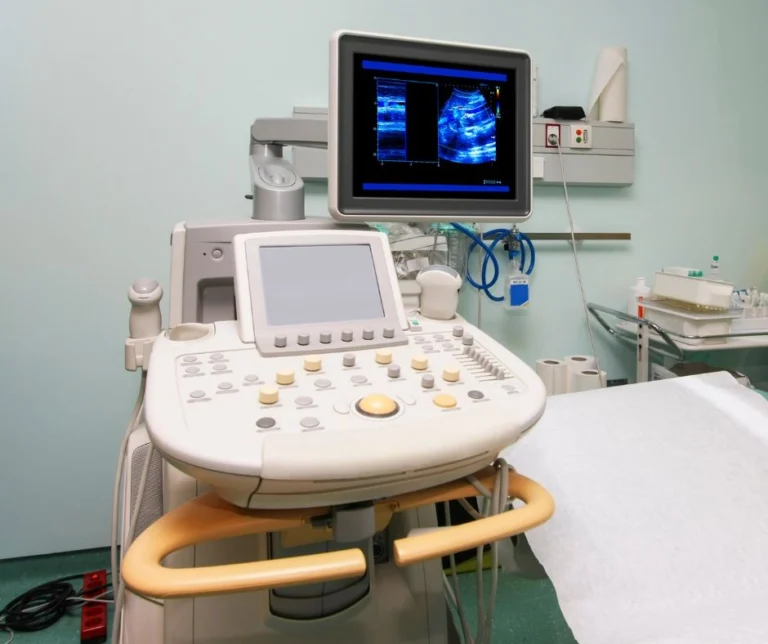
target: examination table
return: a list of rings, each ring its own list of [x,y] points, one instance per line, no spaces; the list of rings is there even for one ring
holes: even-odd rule
[[[512,465],[538,481],[556,498],[558,510],[549,522],[527,533],[528,543],[554,585],[563,614],[580,644],[768,644],[768,402],[724,372],[552,397],[536,429],[502,454]]]

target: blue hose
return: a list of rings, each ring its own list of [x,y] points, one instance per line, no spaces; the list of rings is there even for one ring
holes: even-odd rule
[[[500,269],[498,261],[495,256],[494,251],[498,243],[506,239],[509,235],[509,230],[503,229],[495,229],[485,234],[490,235],[495,235],[493,241],[488,245],[475,233],[461,225],[456,223],[452,223],[453,228],[461,232],[471,239],[472,243],[468,250],[468,258],[466,278],[469,284],[475,288],[484,292],[492,301],[500,302],[505,300],[504,296],[497,296],[490,292],[490,288],[494,286],[500,277]],[[472,276],[469,269],[469,257],[473,251],[478,245],[485,251],[485,255],[481,269],[481,281],[479,284]],[[489,261],[493,267],[492,277],[489,281],[487,278],[487,271]]]

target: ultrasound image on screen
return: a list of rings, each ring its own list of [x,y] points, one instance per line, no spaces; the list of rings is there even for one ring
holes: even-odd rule
[[[359,54],[355,60],[354,196],[381,196],[475,198],[514,199],[515,153],[513,72],[455,66],[443,67],[409,61],[375,58]]]

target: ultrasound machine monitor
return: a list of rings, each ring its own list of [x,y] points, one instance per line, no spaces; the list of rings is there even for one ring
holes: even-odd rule
[[[515,50],[381,36],[355,32],[337,32],[331,42],[329,114],[329,210],[338,221],[453,221],[522,222],[530,216],[532,203],[531,62],[529,54]]]

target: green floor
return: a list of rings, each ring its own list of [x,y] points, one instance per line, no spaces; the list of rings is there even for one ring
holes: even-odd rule
[[[493,642],[501,644],[575,644],[574,639],[560,612],[552,585],[547,581],[529,580],[502,574],[500,580],[495,619]],[[68,575],[109,567],[109,554],[106,549],[5,561],[0,561],[0,606],[5,606],[8,601],[38,584]],[[65,617],[53,627],[41,632],[16,634],[13,644],[79,644],[79,614]],[[464,605],[469,607],[468,619],[475,621],[475,574],[460,575],[460,587]],[[0,630],[0,644],[6,644],[8,635]]]

